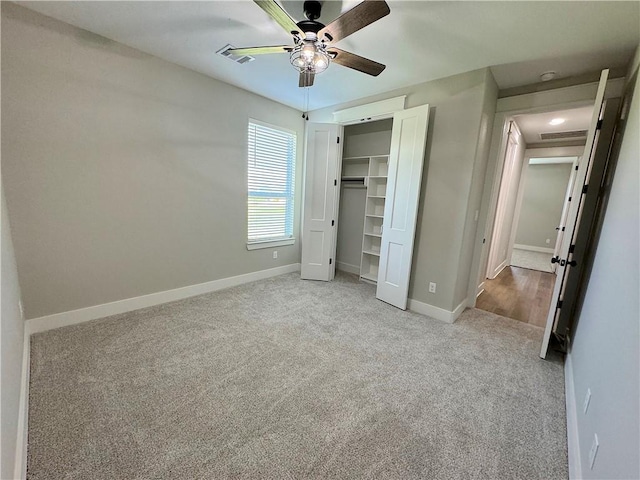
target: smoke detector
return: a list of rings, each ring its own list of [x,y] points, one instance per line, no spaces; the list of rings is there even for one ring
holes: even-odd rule
[[[542,73],[540,76],[540,80],[543,82],[549,81],[554,79],[557,75],[557,72],[553,71],[549,71]]]

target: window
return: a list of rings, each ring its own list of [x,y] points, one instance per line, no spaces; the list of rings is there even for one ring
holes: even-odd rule
[[[296,149],[296,133],[287,130],[250,120],[248,127],[248,230],[247,249],[262,248],[277,245],[293,244],[294,192],[294,176]]]

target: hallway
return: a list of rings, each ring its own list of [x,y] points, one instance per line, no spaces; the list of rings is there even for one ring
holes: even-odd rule
[[[555,280],[555,274],[511,266],[502,270],[498,276],[492,280],[486,279],[484,290],[477,299],[476,308],[477,308],[533,325],[544,328],[548,312]]]

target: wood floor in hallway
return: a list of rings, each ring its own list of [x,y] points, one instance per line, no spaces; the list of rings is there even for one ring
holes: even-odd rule
[[[555,280],[555,274],[511,266],[504,269],[495,279],[485,281],[484,291],[477,299],[476,308],[541,327],[545,325]]]

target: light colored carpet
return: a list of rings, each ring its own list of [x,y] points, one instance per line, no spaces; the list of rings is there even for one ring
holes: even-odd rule
[[[553,264],[550,262],[553,255],[549,253],[537,252],[515,248],[513,250],[511,261],[511,266],[515,266],[540,271],[553,273]]]
[[[32,336],[28,465],[28,479],[132,479],[313,478],[544,479],[567,478],[563,366],[561,360],[544,361],[538,358],[542,330],[480,310],[468,310],[452,325],[397,309],[374,299],[374,288],[342,273],[331,283],[303,281],[295,273],[222,291]]]

